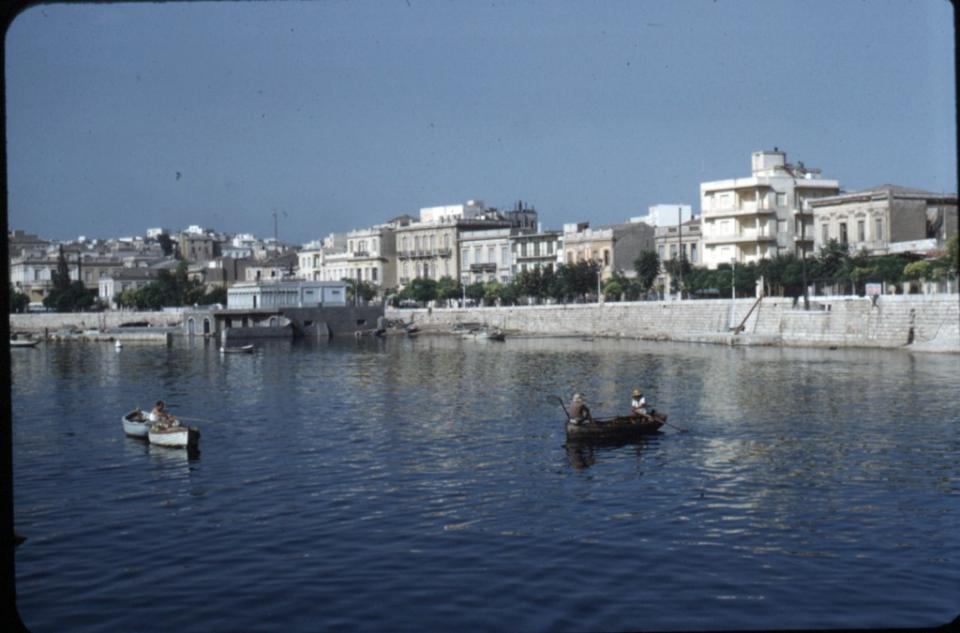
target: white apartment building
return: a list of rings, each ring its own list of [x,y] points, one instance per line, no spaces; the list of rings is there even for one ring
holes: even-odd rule
[[[505,227],[493,229],[464,231],[460,233],[459,248],[462,276],[461,282],[465,284],[495,281],[506,284],[512,280],[512,262],[510,238],[515,229]]]
[[[820,169],[808,169],[801,163],[793,165],[786,163],[786,153],[774,147],[774,151],[757,151],[752,153],[752,176],[707,182],[700,184],[703,252],[703,264],[714,270],[718,264],[734,261],[745,263],[773,257],[779,254],[812,254],[814,242],[813,212],[809,204],[810,200],[836,194],[839,190],[839,181],[820,178]]]
[[[389,223],[368,228],[347,232],[346,265],[345,277],[383,287],[393,287],[397,286],[396,257],[396,242],[395,227]]]

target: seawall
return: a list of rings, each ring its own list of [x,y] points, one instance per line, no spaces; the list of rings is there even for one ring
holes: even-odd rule
[[[733,327],[741,324],[755,303],[756,299],[728,299],[644,302],[610,302],[602,304],[579,304],[469,308],[387,309],[387,318],[415,322],[426,329],[447,330],[456,324],[478,323],[526,335],[543,336],[590,336],[745,345],[768,345],[830,347],[900,348],[909,350],[960,353],[960,294],[937,294],[933,295],[885,295],[877,297],[839,296],[811,298],[811,310],[804,311],[802,300],[796,304],[792,298],[765,298],[755,306],[746,321],[742,332],[733,334]]]
[[[176,312],[148,311],[143,312],[123,311],[106,311],[102,312],[9,314],[9,326],[12,333],[18,332],[36,334],[48,333],[52,335],[61,330],[79,330],[84,331],[97,329],[102,331],[111,330],[122,326],[145,325],[152,327],[178,327],[181,323],[181,314]]]

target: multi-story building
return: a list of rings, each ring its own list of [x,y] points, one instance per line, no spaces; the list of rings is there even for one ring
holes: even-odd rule
[[[814,243],[812,210],[809,204],[811,200],[836,194],[839,190],[838,180],[821,179],[819,169],[806,168],[802,163],[791,165],[786,162],[786,153],[774,147],[774,151],[758,151],[752,153],[752,176],[700,183],[703,245],[703,263],[712,270],[720,263],[756,261],[779,254],[812,252]]]
[[[642,222],[629,222],[621,224],[602,226],[591,229],[588,222],[564,225],[562,262],[568,264],[573,264],[580,261],[595,261],[601,264],[602,279],[606,280],[615,272],[631,277],[636,275],[633,264],[643,250],[654,250],[654,228]]]
[[[559,231],[548,231],[529,233],[519,233],[511,236],[510,240],[513,259],[512,270],[514,276],[520,272],[531,271],[535,269],[554,268],[561,262],[563,239],[563,233]]]
[[[396,228],[397,267],[398,283],[401,287],[416,278],[440,279],[446,277],[461,279],[461,275],[467,272],[461,266],[462,259],[460,243],[466,233],[498,229],[521,228],[527,230],[536,225],[536,210],[521,207],[513,211],[502,213],[494,209],[487,209],[480,200],[472,200],[463,205],[450,205],[420,209],[420,221]]]
[[[678,259],[680,251],[691,265],[699,265],[701,261],[702,246],[701,241],[701,227],[699,218],[695,218],[678,225],[666,225],[656,227],[654,238],[659,261],[664,262]]]
[[[220,255],[219,248],[219,244],[213,237],[203,233],[199,233],[189,230],[180,233],[178,243],[181,258],[194,263],[203,263],[212,259]],[[189,229],[193,229],[200,228],[193,226]]]
[[[945,242],[957,233],[957,193],[937,193],[888,184],[857,192],[844,193],[811,201],[815,227],[815,248],[819,250],[831,239],[847,246],[851,252],[863,250],[872,255],[900,252],[925,252],[943,248]]]
[[[8,257],[12,258],[23,255],[25,252],[38,251],[45,251],[50,244],[50,242],[39,237],[21,230],[8,231]]]
[[[123,292],[130,289],[137,290],[157,280],[158,270],[154,268],[144,267],[131,267],[110,271],[100,277],[98,287],[98,297],[112,309],[118,309],[116,298]]]
[[[461,264],[461,282],[465,284],[496,281],[506,284],[512,279],[511,235],[520,230],[507,227],[501,228],[461,231],[459,241],[459,256]]]
[[[245,281],[275,281],[293,279],[296,275],[296,268],[298,264],[298,255],[294,252],[290,252],[266,260],[249,262],[245,268],[244,273]]]
[[[395,225],[384,224],[347,232],[346,267],[346,277],[361,282],[365,282],[382,287],[395,287],[397,283],[396,264],[396,242]]]

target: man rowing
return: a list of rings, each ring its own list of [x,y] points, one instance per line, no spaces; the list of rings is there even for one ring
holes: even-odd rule
[[[579,393],[575,393],[569,408],[570,421],[576,424],[581,424],[588,421],[593,422],[592,414],[586,404],[584,397]]]

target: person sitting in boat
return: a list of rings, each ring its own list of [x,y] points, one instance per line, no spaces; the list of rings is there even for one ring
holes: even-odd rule
[[[632,392],[631,409],[631,415],[645,415],[649,413],[646,401],[644,396],[640,390],[635,388]]]
[[[577,424],[580,424],[586,421],[592,422],[593,419],[589,409],[586,404],[584,397],[580,394],[576,392],[573,396],[569,411],[571,421]]]
[[[154,422],[163,422],[170,423],[175,421],[175,417],[166,410],[164,401],[158,400],[148,416],[149,421]]]

